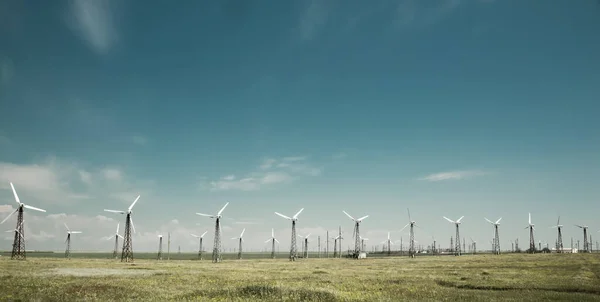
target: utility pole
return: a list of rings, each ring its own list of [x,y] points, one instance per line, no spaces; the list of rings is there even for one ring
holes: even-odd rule
[[[328,251],[329,243],[329,239],[328,230],[326,233],[326,250],[325,255],[326,253],[325,257],[328,258]]]
[[[168,255],[167,259],[170,260],[170,242],[171,244],[170,235],[170,231],[168,234]]]
[[[320,236],[318,236],[318,258],[321,258],[321,247]]]

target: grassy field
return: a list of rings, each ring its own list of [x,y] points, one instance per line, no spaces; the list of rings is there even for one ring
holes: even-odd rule
[[[75,301],[88,300],[111,301],[133,300],[148,301],[253,301],[448,301],[465,300],[488,301],[545,301],[549,300],[580,301],[600,301],[600,254],[507,254],[499,256],[485,255],[447,256],[374,258],[357,260],[347,259],[300,259],[292,264],[285,259],[264,259],[230,260],[215,264],[209,261],[185,260],[162,261],[139,259],[132,265],[112,260],[75,258],[70,260],[29,255],[27,261],[11,261],[7,256],[0,257],[0,301]]]

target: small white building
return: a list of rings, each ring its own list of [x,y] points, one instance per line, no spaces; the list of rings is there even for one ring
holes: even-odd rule
[[[562,253],[578,253],[578,249],[576,248],[562,248]],[[551,250],[554,254],[555,252],[556,254],[557,250],[556,248],[552,248]]]

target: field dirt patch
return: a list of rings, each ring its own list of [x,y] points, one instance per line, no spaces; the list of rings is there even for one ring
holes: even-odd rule
[[[116,275],[152,275],[158,273],[163,273],[165,272],[156,270],[124,269],[118,269],[96,268],[55,268],[45,272],[45,274],[59,275],[70,276],[77,276],[90,277]]]

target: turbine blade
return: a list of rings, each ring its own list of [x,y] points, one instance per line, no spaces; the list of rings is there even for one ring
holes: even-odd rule
[[[28,205],[24,204],[23,206],[26,208],[33,210],[39,211],[41,212],[45,212],[47,211],[39,208],[38,208]]]
[[[110,236],[109,236],[105,239],[108,240],[110,240],[114,237]]]
[[[274,238],[274,230],[272,227],[272,238]]]
[[[500,217],[495,223],[495,224],[499,224],[499,223],[502,219],[502,217]]]
[[[531,215],[529,212],[529,221],[528,219],[530,225],[531,223]]]
[[[10,184],[10,185],[12,189],[14,197],[17,203],[20,205],[21,203],[17,193],[11,181]]]
[[[351,219],[355,221],[355,220],[352,216],[347,213],[348,212],[343,211],[343,213],[349,217]]]
[[[207,217],[211,217],[212,219],[213,215],[212,215],[200,213],[195,213],[198,215]]]
[[[279,245],[280,242],[276,239],[274,237],[274,239]]]
[[[223,207],[217,214],[217,216],[220,216],[227,206],[228,206],[229,202],[227,202]]]
[[[560,225],[560,216],[558,216],[557,225]]]
[[[444,216],[443,217],[443,218],[452,223],[454,223],[456,222]]]
[[[83,232],[79,231],[72,231],[69,233],[74,234],[80,234]]]
[[[305,238],[308,238],[311,234],[310,232],[308,235],[307,234]]]
[[[130,215],[130,219],[129,217],[131,225],[134,233],[136,233],[135,227],[131,217]]]
[[[116,231],[116,234],[120,233],[119,232],[120,223],[118,223]]]
[[[493,224],[493,222],[488,219],[484,217],[485,220],[491,224]]]
[[[114,210],[104,209],[105,212],[110,212],[114,213],[125,214],[125,212],[123,211]]]
[[[296,219],[297,219],[299,215],[304,209],[305,208],[302,208],[291,218]]]
[[[579,225],[575,224],[574,225],[580,228],[582,228],[584,227]]]
[[[208,232],[206,231],[199,237],[201,238]]]
[[[369,215],[367,215],[362,217],[356,220],[358,221],[359,222],[360,222],[365,219],[369,217]]]
[[[199,238],[199,236],[194,234],[189,234],[192,236],[196,238]]]
[[[281,214],[277,212],[275,212],[275,214],[284,218],[287,219],[291,220],[292,218],[289,217],[285,215]]]
[[[388,232],[388,234],[387,239],[390,240],[390,232]]]
[[[410,223],[408,223],[399,231],[402,232],[408,225],[409,227]]]
[[[122,239],[124,239],[124,237],[120,235],[117,236],[120,237]]]
[[[2,224],[9,219],[12,215],[18,211],[18,209],[16,209],[16,210],[12,212],[1,222],[0,223],[1,224]]]
[[[462,216],[455,222],[460,223],[461,221],[464,217],[465,216],[463,216]]]
[[[65,226],[68,231],[70,232],[70,230],[67,225],[68,224],[64,223]]]
[[[273,239],[270,239],[272,238],[268,239],[264,242],[267,243]]]
[[[245,230],[245,228],[244,228],[240,235],[240,238],[242,238],[244,234]]]
[[[408,213],[409,221],[412,221],[409,208],[407,208]]]
[[[139,199],[140,197],[140,195],[137,196],[137,197],[128,209],[128,210],[130,213],[132,209]]]

